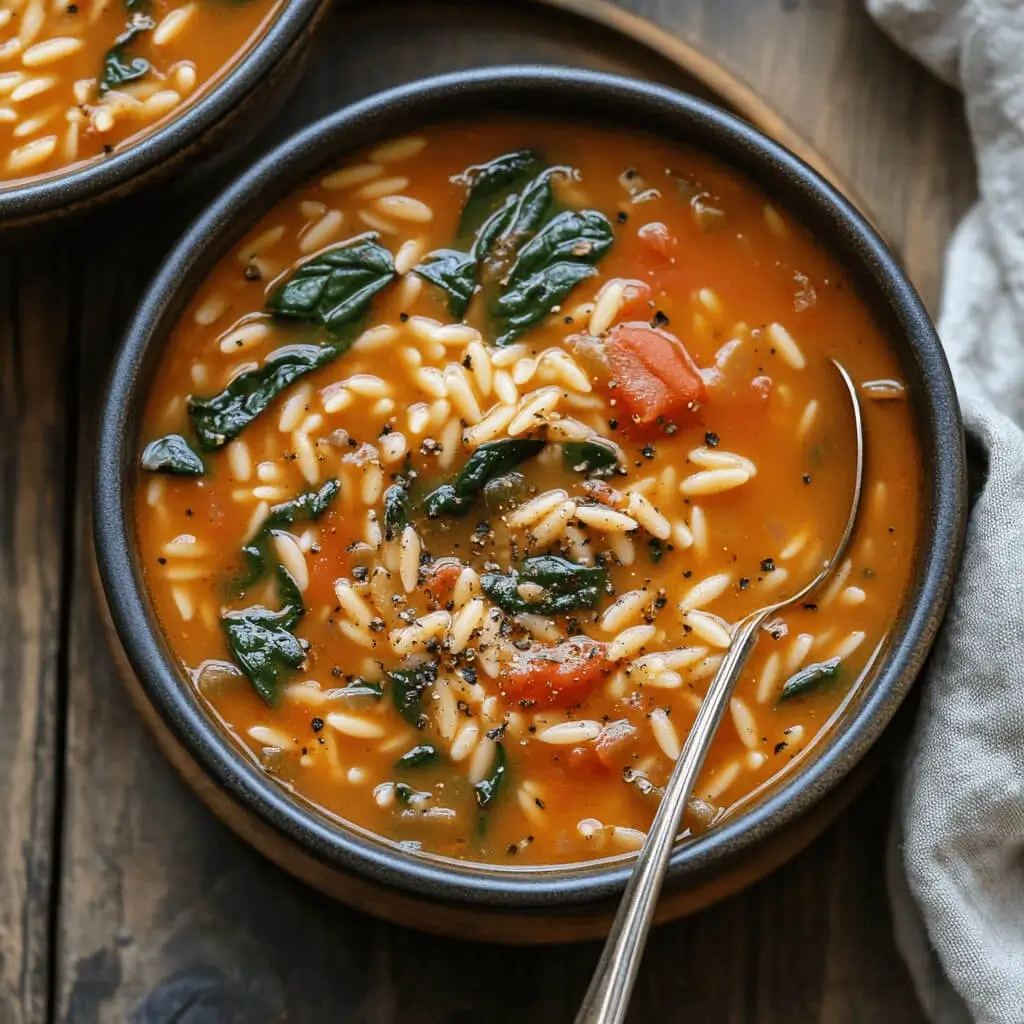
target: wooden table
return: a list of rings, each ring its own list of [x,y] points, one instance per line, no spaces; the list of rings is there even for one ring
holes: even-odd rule
[[[103,639],[89,579],[88,498],[94,419],[109,360],[143,283],[201,196],[184,200],[155,198],[52,235],[0,246],[0,1024],[227,1022],[560,1022],[570,1020],[597,953],[595,945],[550,950],[485,947],[425,938],[335,906],[286,876],[241,844],[199,804],[158,755],[116,680]],[[959,99],[886,41],[854,0],[623,0],[622,4],[721,56],[821,148],[862,197],[934,309],[945,241],[973,195],[974,177]],[[888,773],[803,855],[767,881],[711,910],[656,932],[635,997],[635,1022],[915,1022],[923,1020],[891,937],[883,878],[884,842],[895,772]],[[337,11],[326,40],[340,62],[367,59]]]

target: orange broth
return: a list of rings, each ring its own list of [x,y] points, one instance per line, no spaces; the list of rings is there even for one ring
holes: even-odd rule
[[[283,785],[342,820],[423,852],[507,865],[580,861],[637,849],[735,621],[753,608],[799,588],[820,569],[839,536],[851,495],[854,453],[849,401],[829,357],[839,357],[861,389],[868,441],[865,505],[850,554],[830,584],[764,629],[699,779],[685,826],[701,832],[792,767],[831,727],[896,618],[908,586],[920,519],[918,450],[898,363],[845,274],[806,232],[748,182],[704,155],[647,137],[559,123],[440,126],[355,157],[278,205],[210,273],[173,331],[146,405],[143,442],[176,431],[197,448],[185,398],[213,395],[285,344],[325,341],[324,329],[267,315],[263,307],[297,269],[369,230],[398,261],[397,277],[374,295],[346,354],[294,382],[227,445],[203,454],[205,476],[142,475],[136,506],[140,551],[152,600],[185,676],[238,743]],[[555,208],[603,213],[613,240],[593,272],[508,347],[491,345],[486,296],[476,292],[463,322],[454,324],[442,290],[409,269],[427,252],[454,246],[470,167],[527,147],[572,170],[551,176]],[[301,666],[281,672],[269,704],[237,667],[221,618],[233,610],[288,605],[288,592],[273,582],[274,562],[286,566],[306,608],[292,634],[308,643]],[[462,514],[425,515],[428,494],[457,475],[480,444],[509,437],[547,442]],[[606,572],[594,607],[539,614],[515,606],[546,607],[556,585],[515,578],[506,611],[483,585],[543,553]],[[278,527],[261,580],[238,591],[242,552],[272,507],[331,481],[341,486],[319,518]],[[564,459],[563,442],[590,436],[614,443],[622,466],[610,476],[592,479]],[[676,391],[687,374],[683,348],[699,370],[698,397],[642,427],[644,384]],[[623,369],[614,381],[608,362],[625,329],[640,353],[650,341],[672,369]],[[408,482],[410,524],[385,535],[384,490]],[[404,715],[395,671],[411,667],[429,677]],[[500,260],[484,289],[510,288],[516,273]],[[569,259],[591,257],[582,243]]]
[[[186,108],[242,56],[280,8],[281,0],[147,0],[129,7],[126,0],[6,0],[0,11],[0,188],[32,177],[65,170],[121,149]]]

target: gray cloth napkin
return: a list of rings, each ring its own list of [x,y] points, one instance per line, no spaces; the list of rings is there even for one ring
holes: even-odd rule
[[[869,10],[897,41],[963,92],[979,170],[979,200],[956,231],[948,252],[939,327],[961,398],[972,461],[986,468],[971,507],[964,560],[947,620],[923,684],[923,702],[903,776],[890,849],[890,885],[897,940],[928,1016],[937,1024],[1024,1024],[1024,436],[1019,426],[1024,423],[1024,3],[1019,0],[868,0]]]

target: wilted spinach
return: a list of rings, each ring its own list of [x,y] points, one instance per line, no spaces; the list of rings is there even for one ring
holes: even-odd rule
[[[461,516],[468,512],[475,498],[490,481],[504,475],[526,460],[538,454],[544,448],[544,441],[533,439],[507,438],[482,444],[474,452],[463,468],[452,482],[442,485],[426,495],[423,506],[429,517],[433,518],[441,514]]]
[[[525,558],[518,570],[512,570],[508,574],[486,573],[481,578],[481,588],[486,596],[504,610],[512,614],[527,613],[545,615],[562,614],[581,609],[594,609],[607,585],[607,572],[604,568],[583,566],[562,557],[550,554]],[[538,600],[530,601],[519,595],[518,587],[523,584],[534,584],[543,588],[547,593]]]
[[[833,680],[837,676],[841,663],[841,658],[835,657],[819,663],[815,663],[804,667],[791,676],[784,684],[779,699],[780,701],[803,695],[820,687],[826,682]]]
[[[396,708],[411,724],[418,725],[421,716],[422,700],[425,690],[437,681],[437,665],[431,661],[406,669],[391,670],[386,673],[390,685],[392,698]]]
[[[396,275],[393,259],[389,251],[376,243],[373,235],[364,235],[340,244],[302,263],[270,294],[265,306],[274,316],[282,319],[320,325],[334,332],[352,323],[365,313],[373,296],[383,289]]]
[[[315,521],[322,515],[340,491],[342,485],[335,479],[330,479],[317,491],[304,492],[291,500],[272,506],[256,533],[241,547],[245,563],[244,573],[235,583],[236,590],[242,591],[263,577],[270,561],[269,547],[273,533],[300,521]]]
[[[612,224],[598,211],[566,211],[559,214],[522,247],[503,282],[503,288],[491,304],[490,313],[493,325],[494,343],[500,346],[509,345],[563,301],[577,283],[597,273],[594,265],[609,249],[613,240]]]
[[[540,157],[531,150],[520,150],[467,170],[460,178],[470,186],[458,228],[458,242],[466,248],[439,249],[431,253],[413,270],[447,293],[449,313],[456,318],[463,317],[478,286],[483,286],[492,327],[492,341],[500,345],[509,344],[551,311],[579,281],[595,273],[593,266],[612,242],[610,222],[596,211],[566,211],[551,218],[556,203],[551,181],[558,175],[572,175],[570,167],[545,167]]]
[[[617,447],[608,442],[592,440],[577,442],[564,442],[562,446],[563,456],[563,463],[566,469],[592,477],[605,477],[613,475],[622,468]]]
[[[430,253],[414,269],[417,274],[442,289],[448,296],[448,311],[454,319],[461,320],[467,310],[476,287],[477,263],[473,256],[467,253],[452,249],[440,249]]]
[[[259,368],[241,374],[232,380],[222,392],[207,398],[189,396],[188,413],[201,447],[206,451],[216,451],[237,436],[251,423],[284,391],[299,378],[335,360],[347,349],[348,345],[334,344],[328,345],[294,344],[275,350]]]
[[[194,452],[186,439],[179,434],[170,434],[146,444],[140,460],[142,468],[151,472],[159,472],[171,475],[195,477],[204,475],[205,468],[201,458]]]
[[[147,15],[136,13],[121,34],[115,39],[115,43],[104,55],[98,83],[98,90],[101,96],[109,91],[144,77],[152,71],[151,63],[143,56],[132,56],[128,49],[138,36],[153,29],[157,23]],[[140,10],[143,4],[128,1],[129,10]]]
[[[396,763],[396,768],[400,770],[412,768],[417,768],[434,763],[438,760],[439,755],[435,747],[429,744],[422,744],[413,747],[400,757]]]
[[[294,671],[304,664],[309,644],[294,635],[293,631],[305,611],[301,593],[294,580],[283,566],[277,565],[278,592],[283,607],[276,612],[259,604],[243,610],[227,612],[221,619],[231,656],[253,684],[259,694],[268,705],[275,704],[282,683]]]
[[[393,484],[386,489],[383,500],[384,506],[384,534],[385,540],[390,541],[400,536],[405,527],[409,525],[411,520],[411,510],[407,490],[402,484]]]
[[[458,229],[458,237],[461,242],[468,244],[485,222],[511,193],[515,192],[544,168],[544,161],[534,150],[524,149],[505,154],[483,164],[471,166],[459,177],[468,187],[468,195],[461,214]]]
[[[497,794],[501,782],[507,768],[507,762],[505,749],[502,743],[497,743],[493,762],[488,776],[475,784],[474,789],[477,803],[480,808],[485,808],[493,802]]]

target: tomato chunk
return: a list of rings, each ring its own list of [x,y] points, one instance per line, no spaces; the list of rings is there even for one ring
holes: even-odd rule
[[[614,767],[619,763],[625,763],[626,752],[633,744],[638,734],[638,730],[626,719],[619,719],[606,725],[594,743],[594,747],[598,758],[605,767]]]
[[[443,603],[447,601],[464,567],[458,559],[452,558],[443,558],[432,563],[426,568],[424,573],[425,589],[428,597],[436,603]]]
[[[532,701],[536,707],[572,707],[582,702],[612,669],[605,644],[583,637],[575,637],[551,647],[533,647],[512,667],[503,681],[504,694],[510,699],[516,701]]]
[[[707,396],[705,385],[698,369],[680,341],[669,333],[642,323],[619,324],[610,331],[606,346],[608,364],[615,387],[613,393],[632,425],[642,430],[658,426],[678,425],[694,421]]]

